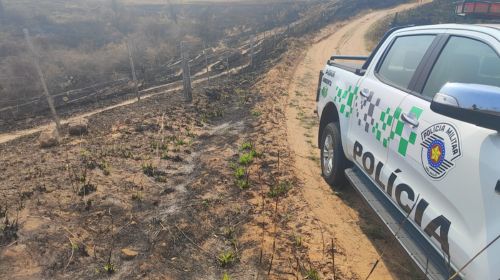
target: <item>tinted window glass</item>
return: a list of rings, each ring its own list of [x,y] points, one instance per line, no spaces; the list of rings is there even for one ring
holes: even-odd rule
[[[435,37],[434,35],[420,35],[418,36],[408,36],[397,38],[389,51],[378,72],[383,78],[393,84],[402,88],[407,88],[416,69],[430,45]]]
[[[434,66],[423,92],[423,95],[432,98],[441,88],[446,82],[453,82],[479,84],[495,86],[500,87],[500,59],[496,52],[491,47],[484,43],[473,39],[461,37],[451,37]]]

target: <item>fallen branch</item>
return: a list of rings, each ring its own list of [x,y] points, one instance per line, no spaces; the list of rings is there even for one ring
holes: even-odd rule
[[[175,224],[174,225],[174,226],[186,239],[196,247],[206,254],[212,258],[216,258],[217,257],[211,254],[199,245],[196,243],[190,238]],[[165,228],[161,223],[159,224],[164,228]]]
[[[17,243],[18,241],[19,240],[15,240],[15,241],[9,244],[4,246],[0,246],[0,247],[5,248],[7,248]]]
[[[66,235],[66,236],[68,239],[70,243],[71,247],[71,254],[69,259],[66,265],[63,270],[63,272],[65,272],[67,268],[70,264],[73,258],[74,252],[74,246],[73,242],[70,238],[70,237]]]

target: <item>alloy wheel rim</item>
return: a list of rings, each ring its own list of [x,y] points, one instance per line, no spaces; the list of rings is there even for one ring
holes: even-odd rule
[[[329,176],[331,173],[333,169],[334,150],[333,145],[333,139],[331,135],[327,135],[323,147],[323,151],[322,155],[323,159],[323,171],[325,175]]]

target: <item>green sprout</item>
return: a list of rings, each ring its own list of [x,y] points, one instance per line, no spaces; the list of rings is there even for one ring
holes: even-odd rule
[[[250,152],[248,153],[242,154],[239,158],[238,162],[242,165],[248,166],[249,165],[253,162],[254,157],[254,153]]]
[[[113,274],[116,270],[114,264],[110,263],[106,263],[103,268],[105,272],[109,274]]]
[[[235,170],[234,175],[236,179],[241,179],[245,177],[246,173],[246,169],[243,167],[237,167]]]
[[[234,263],[236,259],[235,254],[231,251],[221,253],[218,257],[218,261],[221,266],[224,267],[228,266]]]

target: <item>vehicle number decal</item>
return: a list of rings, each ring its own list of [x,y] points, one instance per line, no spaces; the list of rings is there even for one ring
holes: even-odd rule
[[[326,85],[330,86],[332,85],[332,81],[326,78],[324,78],[322,79],[323,83],[328,84]]]
[[[333,77],[331,78],[335,77],[335,72],[333,70],[327,69],[325,74],[328,76]]]

